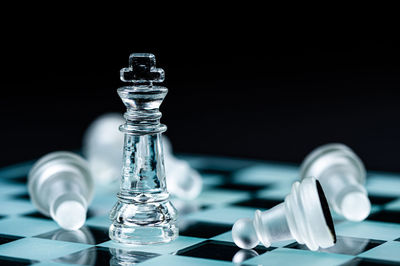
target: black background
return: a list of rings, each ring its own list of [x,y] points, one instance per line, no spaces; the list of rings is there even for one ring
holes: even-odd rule
[[[30,24],[29,20],[21,26],[7,25],[2,33],[0,119],[0,166],[40,157],[50,151],[78,149],[81,145],[83,133],[91,121],[104,112],[124,112],[124,107],[115,90],[124,84],[119,80],[119,69],[127,66],[129,54],[133,52],[150,52],[156,55],[157,65],[166,71],[165,85],[169,92],[161,108],[163,115],[162,122],[168,126],[167,134],[171,139],[176,152],[223,155],[300,163],[306,154],[319,145],[331,142],[342,142],[354,148],[369,169],[395,171],[400,171],[400,108],[399,104],[400,70],[400,55],[398,41],[387,36],[328,36],[263,32],[250,36],[237,33],[227,36],[217,31],[211,32],[192,29],[190,33],[184,29],[176,34],[170,33],[171,28],[147,30],[147,34],[137,31],[138,23],[123,28],[93,21],[58,24],[51,19],[40,23]]]

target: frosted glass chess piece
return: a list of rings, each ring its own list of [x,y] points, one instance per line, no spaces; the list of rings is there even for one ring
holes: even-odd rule
[[[194,169],[185,161],[177,158],[173,155],[171,142],[169,140],[166,136],[163,136],[163,143],[165,158],[165,168],[166,172],[167,182],[168,191],[172,194],[176,196],[181,199],[188,200],[192,200],[198,197],[202,190],[202,178],[200,174]]]
[[[31,200],[37,209],[43,214],[47,216],[51,216],[62,228],[69,230],[76,230],[80,228],[84,225],[88,206],[93,196],[93,179],[87,163],[84,159],[79,156],[69,152],[60,151],[51,153],[46,155],[37,161],[28,174],[28,188]]]
[[[366,177],[366,172],[363,163],[355,153],[348,147],[342,144],[328,144],[317,148],[308,155],[303,162],[300,169],[300,175],[301,179],[311,176],[318,178],[325,192],[328,202],[333,210],[347,219],[353,221],[362,221],[370,214],[371,205],[366,190],[364,186]]]
[[[87,158],[91,170],[95,178],[96,183],[103,186],[108,186],[114,183],[116,187],[121,176],[122,160],[122,151],[124,143],[124,135],[117,128],[125,122],[122,115],[118,113],[108,113],[100,116],[93,122],[90,125],[86,131],[83,140],[83,155]]]
[[[113,187],[113,183],[118,183],[121,174],[122,160],[122,151],[124,143],[124,135],[118,131],[118,127],[125,122],[121,114],[115,113],[109,113],[100,116],[90,125],[85,134],[83,140],[83,152],[89,163],[90,168],[94,176],[97,183],[104,186],[109,186]],[[168,191],[173,195],[184,200],[192,200],[199,196],[202,190],[202,176],[185,161],[177,158],[173,155],[171,142],[166,136],[162,136],[163,148],[164,148],[165,168]]]
[[[246,249],[251,249],[258,245],[260,241],[264,246],[268,247],[275,242],[294,239],[301,244],[305,244],[309,249],[314,251],[320,248],[327,248],[333,246],[336,241],[336,236],[334,226],[327,202],[322,187],[315,178],[310,177],[304,179],[300,182],[295,182],[292,186],[291,193],[285,197],[284,202],[264,212],[257,210],[253,219],[247,218],[243,218],[236,221],[232,229],[232,236],[235,243],[238,247]]]
[[[118,200],[111,211],[110,216],[112,223],[109,229],[109,237],[118,242],[128,244],[147,244],[168,242],[177,238],[178,234],[178,228],[176,224],[177,214],[176,210],[169,200],[169,194],[167,190],[164,163],[164,159],[161,134],[166,130],[166,126],[160,123],[161,114],[159,108],[168,91],[165,87],[152,85],[164,81],[164,70],[155,67],[155,55],[144,53],[135,53],[130,55],[128,68],[121,69],[121,80],[131,84],[118,89],[118,93],[128,111],[124,114],[126,122],[118,128],[124,133],[123,163],[120,190],[118,194]]]

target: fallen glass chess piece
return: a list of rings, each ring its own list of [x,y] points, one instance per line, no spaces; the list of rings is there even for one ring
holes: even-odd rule
[[[61,227],[68,230],[76,230],[82,227],[86,220],[86,215],[88,206],[92,199],[94,190],[94,185],[93,178],[86,161],[79,156],[70,152],[59,151],[51,153],[44,156],[37,161],[31,169],[28,175],[28,186],[29,194],[33,204],[42,214],[52,217],[58,224]]]
[[[294,183],[290,194],[286,196],[284,202],[264,212],[257,210],[253,219],[247,218],[243,218],[236,221],[232,229],[232,238],[237,246],[244,249],[251,249],[257,246],[261,242],[264,246],[269,247],[272,243],[286,240],[295,239],[299,244],[304,244],[311,250],[315,251],[319,248],[327,248],[333,246],[336,241],[336,234],[327,201],[320,183],[314,178],[308,177],[299,182]]]
[[[300,169],[300,178],[303,179],[310,176],[315,177],[319,180],[323,188],[330,206],[335,212],[343,216],[347,219],[353,221],[361,221],[368,217],[371,209],[371,204],[368,198],[367,191],[364,186],[366,178],[366,170],[360,158],[348,147],[342,144],[335,143],[321,146],[311,152],[304,160]]]

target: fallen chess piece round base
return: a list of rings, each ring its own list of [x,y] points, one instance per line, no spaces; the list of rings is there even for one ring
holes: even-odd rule
[[[364,186],[366,177],[366,172],[363,163],[355,153],[348,147],[342,144],[328,144],[317,148],[307,156],[301,166],[300,174],[301,180],[310,176],[317,178],[320,182],[325,192],[329,204],[334,211],[349,220],[354,221],[362,221],[369,215],[371,208],[371,204],[368,198],[367,192]]]

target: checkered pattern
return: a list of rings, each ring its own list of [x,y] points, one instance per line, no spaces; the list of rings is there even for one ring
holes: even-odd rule
[[[372,204],[372,212],[366,221],[355,223],[346,221],[334,214],[338,242],[334,247],[314,252],[309,251],[305,246],[292,241],[274,243],[272,247],[266,248],[260,245],[252,250],[240,250],[233,242],[230,231],[233,224],[238,218],[253,216],[256,209],[268,209],[281,202],[298,175],[298,166],[237,159],[214,157],[186,156],[186,160],[201,173],[204,179],[204,191],[194,202],[182,202],[177,199],[172,199],[180,211],[180,235],[177,240],[167,244],[131,247],[122,245],[109,240],[108,233],[109,220],[107,214],[116,200],[115,194],[118,187],[109,190],[98,189],[89,210],[86,225],[80,231],[66,231],[59,228],[55,222],[37,212],[29,200],[26,187],[26,176],[33,162],[29,162],[0,169],[0,265],[27,265],[31,264],[46,265],[68,264],[85,265],[134,264],[149,265],[230,265],[234,262],[250,265],[400,265],[400,175],[372,172],[368,177],[367,187]]]

